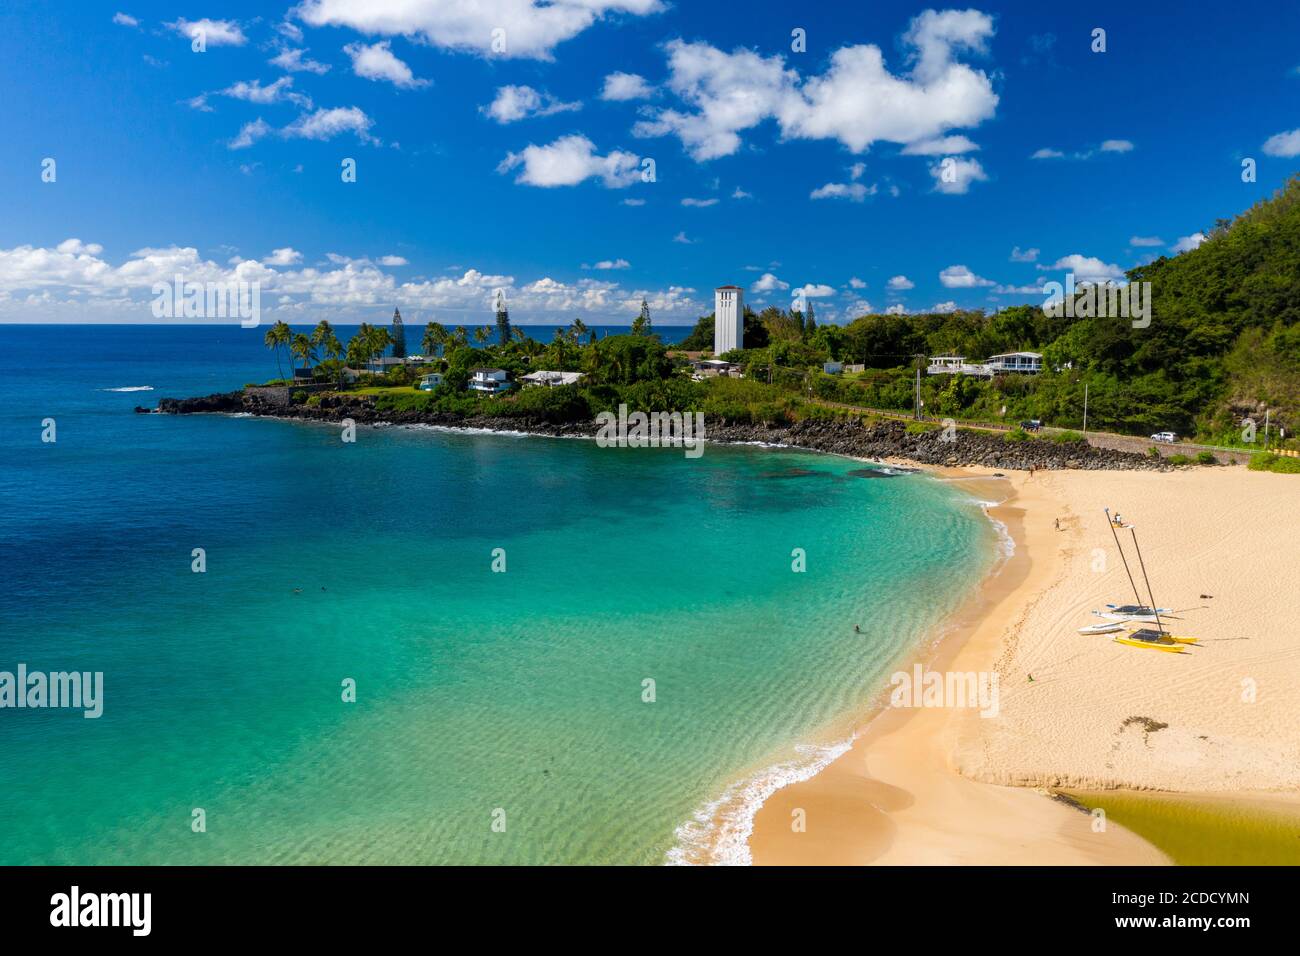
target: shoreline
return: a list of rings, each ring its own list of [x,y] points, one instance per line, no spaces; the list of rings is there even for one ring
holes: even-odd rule
[[[1069,472],[1007,478],[1015,493],[989,514],[1006,522],[1018,548],[1014,556],[981,584],[937,649],[916,655],[931,670],[996,671],[1001,679],[1001,719],[981,720],[971,710],[880,708],[866,715],[867,727],[845,753],[812,778],[775,793],[756,814],[750,851],[756,864],[807,865],[1026,864],[1147,865],[1171,862],[1163,851],[1113,822],[1099,834],[1088,815],[1056,795],[1058,790],[1101,790],[1118,796],[1150,791],[1207,805],[1207,796],[1242,813],[1274,804],[1300,806],[1293,791],[1300,734],[1284,715],[1293,712],[1300,656],[1285,640],[1286,596],[1300,572],[1284,563],[1286,534],[1275,518],[1300,504],[1300,488],[1268,475],[1227,469],[1172,476],[1107,473],[1087,478]],[[1122,596],[1129,585],[1112,549],[1095,548],[1107,533],[1100,502],[1141,509],[1147,563],[1164,603],[1181,610],[1176,627],[1201,639],[1186,655],[1144,654],[1075,633],[1090,608]],[[1243,670],[1270,684],[1271,698],[1246,709],[1236,700]],[[952,481],[980,481],[984,470],[953,469]],[[791,830],[794,811],[806,814],[806,833]],[[1156,730],[1124,733],[1134,720]],[[1224,525],[1240,531],[1231,543],[1224,542]],[[1223,499],[1230,501],[1231,516],[1217,513]]]
[[[848,750],[812,777],[773,794],[755,814],[750,850],[755,865],[969,864],[1012,865],[1028,863],[1026,838],[1033,839],[1032,862],[1071,865],[1148,865],[1166,862],[1164,855],[1141,839],[1114,826],[1117,837],[1101,848],[1090,841],[1089,816],[1037,790],[995,787],[962,777],[950,768],[943,747],[966,714],[946,709],[901,709],[883,702],[868,711]],[[1022,476],[1014,479],[968,468],[952,468],[935,475],[940,480],[976,485],[975,497],[985,503],[985,516],[1014,544],[944,625],[940,641],[912,652],[900,670],[918,664],[931,671],[992,669],[1001,618],[1022,618],[1038,593],[1064,571],[1055,555],[1043,554],[1042,534],[1028,534],[1027,513],[1054,503]],[[799,809],[805,814],[806,832],[795,832],[790,822]]]

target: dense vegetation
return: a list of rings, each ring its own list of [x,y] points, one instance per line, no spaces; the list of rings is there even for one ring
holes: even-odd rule
[[[1052,317],[1039,305],[1021,305],[988,316],[981,311],[957,311],[944,314],[866,315],[843,327],[807,324],[799,314],[770,309],[746,315],[745,350],[732,355],[751,373],[837,401],[900,410],[912,408],[914,368],[932,354],[962,354],[974,360],[1009,351],[1042,351],[1046,371],[1037,377],[1001,376],[991,381],[954,376],[922,377],[922,397],[930,414],[991,421],[1037,418],[1060,427],[1081,427],[1086,386],[1090,427],[1137,434],[1169,429],[1218,443],[1242,444],[1242,420],[1250,416],[1262,431],[1265,412],[1291,436],[1300,425],[1300,176],[1234,220],[1220,220],[1197,249],[1128,271],[1129,282],[1151,282],[1151,322],[1138,329],[1127,319]],[[808,376],[807,370],[828,359],[864,364],[867,370],[859,376]],[[712,348],[712,316],[705,316],[685,343],[686,348]]]
[[[1005,352],[1028,350],[1043,352],[1045,371],[1037,376],[920,376],[926,415],[972,421],[1014,422],[1033,418],[1063,428],[1080,429],[1088,390],[1088,427],[1141,435],[1168,429],[1222,444],[1242,444],[1242,419],[1249,416],[1262,426],[1267,408],[1276,440],[1278,425],[1290,436],[1300,424],[1300,180],[1298,176],[1274,197],[1211,229],[1200,248],[1129,271],[1129,281],[1151,283],[1151,321],[1141,329],[1125,318],[1082,318],[1051,314],[1038,305],[1019,305],[988,315],[981,311],[863,316],[844,326],[818,324],[812,314],[769,308],[745,312],[745,347],[723,356],[741,365],[746,378],[692,381],[682,351],[709,351],[713,342],[713,316],[704,316],[676,351],[661,344],[644,303],[632,334],[598,338],[578,319],[545,344],[514,326],[506,343],[488,344],[491,332],[428,323],[420,346],[445,376],[445,384],[429,394],[407,389],[378,395],[378,402],[462,413],[531,416],[559,422],[587,418],[622,403],[644,410],[696,409],[730,421],[773,421],[836,413],[814,400],[906,412],[913,407],[916,369],[934,354],[960,354],[974,360]],[[267,334],[267,345],[309,366],[320,358],[316,376],[330,380],[381,355],[389,343],[388,330],[362,325],[344,349],[327,322],[308,337],[278,325]],[[502,367],[517,377],[535,369],[581,371],[587,376],[578,386],[518,391],[487,399],[464,391],[473,367]],[[361,385],[408,386],[422,372],[398,367],[382,377],[366,377]],[[861,373],[826,376],[820,368],[829,359],[863,366]]]

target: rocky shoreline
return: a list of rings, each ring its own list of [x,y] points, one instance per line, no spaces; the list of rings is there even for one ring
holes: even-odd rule
[[[1010,470],[1046,469],[1099,470],[1171,470],[1169,463],[1137,453],[1093,447],[1084,441],[1060,442],[1049,440],[1006,441],[1002,434],[960,429],[946,441],[940,429],[909,433],[904,421],[882,420],[867,424],[855,419],[834,420],[808,419],[785,425],[709,422],[704,435],[710,442],[771,444],[858,458],[903,459],[920,464],[950,467],[971,465]],[[187,414],[208,413],[244,414],[321,422],[339,422],[347,418],[359,424],[428,425],[455,428],[518,432],[555,437],[595,437],[598,427],[597,422],[559,423],[514,416],[466,416],[443,412],[378,410],[367,397],[323,394],[318,405],[270,403],[242,390],[188,399],[161,398],[156,409],[137,407],[139,413]]]

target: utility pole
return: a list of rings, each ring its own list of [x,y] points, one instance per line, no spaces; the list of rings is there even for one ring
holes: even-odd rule
[[[914,400],[914,420],[920,421],[920,376],[921,372],[918,364],[916,370]]]
[[[1088,383],[1085,383],[1085,394],[1083,412],[1083,434],[1086,438],[1087,426],[1088,395],[1089,389]]]
[[[1269,434],[1271,409],[1266,409],[1266,417],[1264,441],[1264,450],[1267,451],[1269,446]]]

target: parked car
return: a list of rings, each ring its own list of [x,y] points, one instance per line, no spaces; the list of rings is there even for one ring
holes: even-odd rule
[[[1019,427],[1026,432],[1036,432],[1040,430],[1042,426],[1041,420],[1027,420],[1019,422]]]
[[[1151,435],[1150,440],[1165,443],[1176,443],[1178,440],[1176,433],[1169,431],[1163,431]]]

